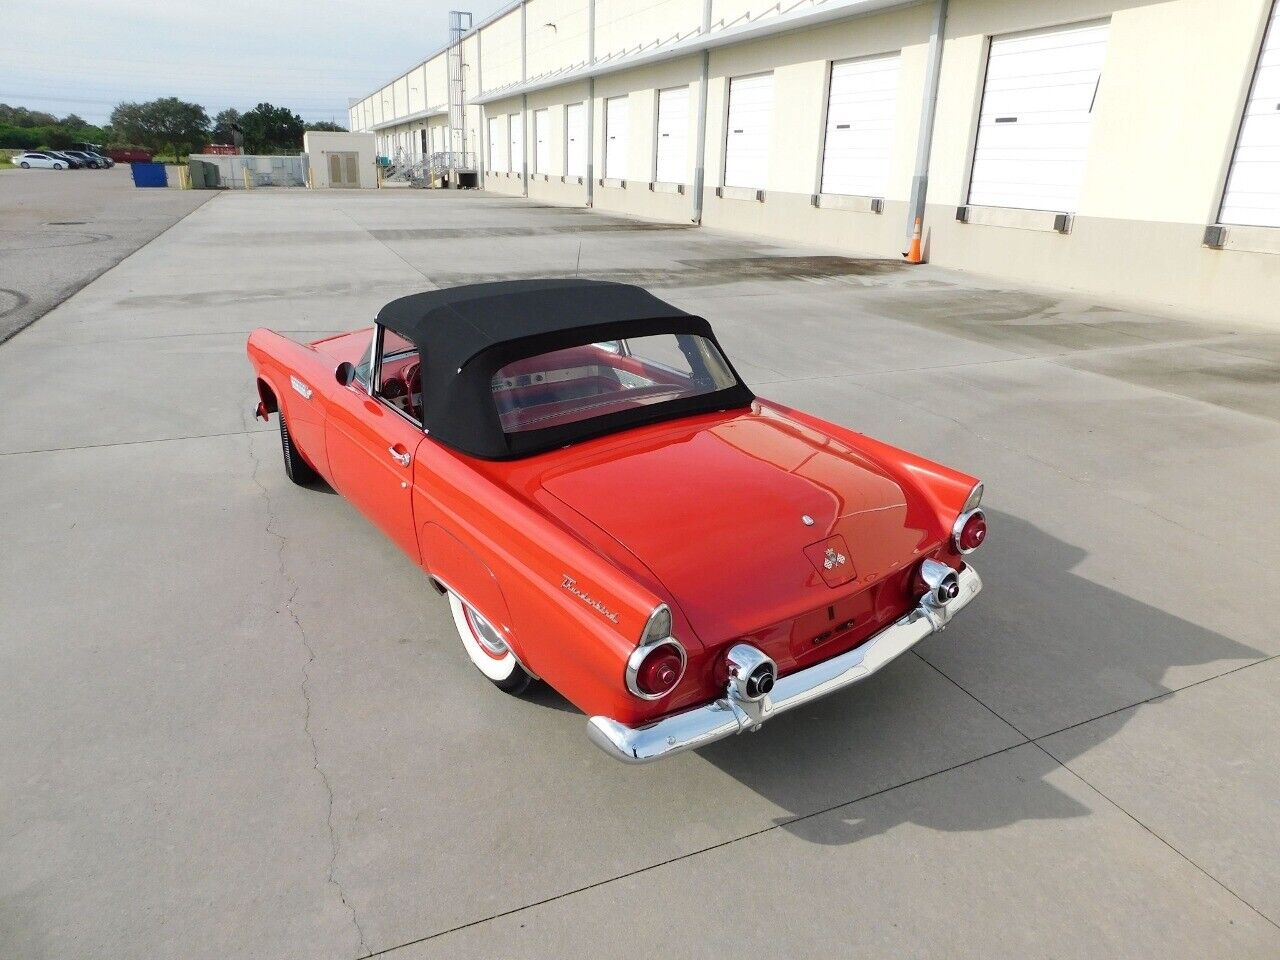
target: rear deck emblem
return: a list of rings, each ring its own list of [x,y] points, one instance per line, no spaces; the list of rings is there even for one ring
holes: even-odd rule
[[[824,559],[824,569],[831,570],[839,566],[843,565],[847,562],[847,558],[833,547],[826,548]]]
[[[802,515],[801,520],[804,525],[809,526],[813,526],[815,521],[812,517],[806,514],[807,515]]]

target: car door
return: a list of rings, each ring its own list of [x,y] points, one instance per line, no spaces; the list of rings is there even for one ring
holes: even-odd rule
[[[417,349],[393,332],[375,326],[369,359],[358,367],[357,375],[347,386],[337,385],[326,397],[325,438],[328,463],[334,486],[411,557],[420,560],[412,508],[413,462],[425,435],[421,424],[420,379],[414,381],[417,365]]]

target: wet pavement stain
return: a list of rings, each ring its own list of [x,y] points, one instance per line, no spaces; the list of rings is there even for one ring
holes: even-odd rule
[[[1143,345],[1221,335],[1222,328],[1152,316],[1119,313],[1095,305],[1078,303],[1026,291],[972,289],[953,286],[933,291],[888,289],[869,293],[861,302],[864,308],[879,315],[1005,349],[1025,349],[1039,354]]]
[[[582,270],[580,274],[560,274],[543,270],[529,272],[432,274],[432,280],[442,286],[447,286],[510,279],[527,279],[548,276],[572,275],[635,284],[649,288],[666,289],[722,285],[749,281],[826,281],[863,284],[875,282],[875,278],[899,273],[909,268],[897,261],[849,258],[834,256],[766,256],[677,260],[672,267],[632,267],[603,270]]]
[[[680,231],[697,229],[695,224],[651,223],[626,222],[555,224],[546,224],[534,227],[510,226],[480,226],[460,228],[428,228],[382,229],[367,231],[376,239],[387,242],[404,241],[456,239],[481,239],[535,236],[564,233],[619,233]]]

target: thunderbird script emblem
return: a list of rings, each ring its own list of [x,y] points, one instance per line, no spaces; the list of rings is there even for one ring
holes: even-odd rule
[[[832,547],[826,548],[824,559],[824,566],[828,571],[847,563],[847,558]]]
[[[563,574],[562,587],[580,599],[589,606],[601,613],[605,618],[614,623],[618,623],[619,618],[617,613],[611,610],[602,602],[592,597],[578,586],[575,578],[567,574]]]

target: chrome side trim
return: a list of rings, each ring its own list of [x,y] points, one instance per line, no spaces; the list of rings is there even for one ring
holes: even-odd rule
[[[663,718],[645,726],[632,728],[604,716],[592,716],[587,723],[588,739],[614,758],[630,764],[646,763],[709,744],[744,731],[754,730],[772,716],[801,706],[868,678],[925,638],[944,629],[954,615],[967,606],[982,588],[982,580],[971,565],[958,572],[959,592],[953,599],[942,603],[930,592],[923,595],[915,608],[853,650],[777,680],[768,698],[768,709],[746,712],[730,686],[725,696],[709,704]]]

